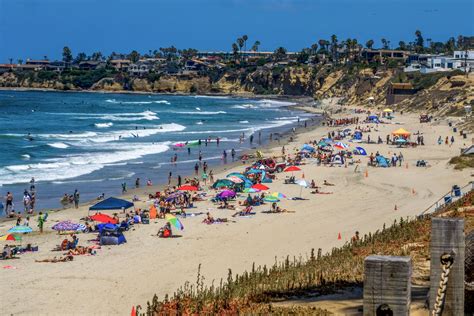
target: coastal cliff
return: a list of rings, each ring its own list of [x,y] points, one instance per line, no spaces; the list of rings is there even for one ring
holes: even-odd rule
[[[81,91],[85,90],[115,92],[140,92],[196,94],[229,94],[246,96],[259,95],[309,96],[317,100],[334,97],[341,98],[344,104],[373,106],[385,104],[389,85],[398,82],[408,82],[416,88],[416,93],[399,103],[399,107],[408,110],[412,109],[436,112],[440,114],[462,115],[465,106],[474,103],[473,80],[472,74],[468,77],[459,73],[439,73],[427,75],[415,74],[407,74],[398,68],[372,67],[357,65],[336,67],[328,65],[316,67],[301,65],[296,65],[253,67],[228,69],[215,73],[190,73],[150,75],[143,77],[131,77],[124,73],[92,72],[79,72],[67,74],[60,74],[48,71],[21,73],[7,72],[0,75],[0,88],[21,88],[67,90]]]

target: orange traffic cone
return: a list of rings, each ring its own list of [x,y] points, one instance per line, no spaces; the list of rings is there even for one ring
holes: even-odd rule
[[[406,169],[408,169],[408,163],[406,163]]]
[[[415,189],[413,187],[412,189],[412,194],[415,195],[416,193]]]
[[[338,234],[338,240],[341,240],[342,238],[340,231]]]
[[[394,209],[396,212],[397,208],[397,205],[395,205]]]
[[[366,170],[365,172],[365,176],[367,179],[368,175],[368,170]]]
[[[136,316],[136,313],[135,306],[133,306],[131,312],[131,316]]]

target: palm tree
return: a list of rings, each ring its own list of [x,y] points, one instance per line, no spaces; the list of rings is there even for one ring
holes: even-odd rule
[[[235,60],[238,58],[239,52],[239,48],[237,44],[235,43],[233,43],[232,46],[233,55]]]
[[[248,36],[247,35],[243,35],[242,38],[244,42],[244,51],[246,51],[246,43],[248,39]]]
[[[367,41],[366,44],[367,49],[371,50],[374,44],[374,41],[371,39]]]
[[[256,40],[251,49],[253,51],[258,51],[260,45],[261,45],[260,41]]]
[[[311,45],[311,53],[312,55],[316,55],[317,53],[318,48],[318,44],[315,43]]]
[[[331,48],[333,61],[337,64],[337,44],[338,42],[337,37],[334,33],[331,37]]]
[[[382,44],[382,48],[384,49],[388,49],[388,41],[384,38],[381,39]]]

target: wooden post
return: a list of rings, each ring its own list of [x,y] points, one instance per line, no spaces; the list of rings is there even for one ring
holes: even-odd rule
[[[394,315],[409,315],[411,299],[411,285],[412,265],[410,257],[384,256],[376,255],[372,255],[365,258],[364,265],[363,313],[364,316],[375,316],[383,310],[390,309]]]
[[[454,253],[454,262],[449,274],[443,312],[443,316],[451,316],[464,315],[464,272],[465,250],[464,223],[464,219],[454,218],[433,218],[432,223],[430,249],[431,256],[430,269],[430,287],[429,300],[430,312],[433,310],[439,286],[442,269],[440,257],[444,254]]]

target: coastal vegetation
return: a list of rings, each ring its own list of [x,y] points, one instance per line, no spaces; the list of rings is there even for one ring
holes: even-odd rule
[[[422,54],[451,54],[456,50],[467,50],[474,47],[474,38],[461,36],[456,39],[452,37],[445,42],[436,42],[424,37],[418,29],[412,42],[399,41],[398,45],[391,44],[390,40],[384,38],[379,41],[371,39],[363,45],[356,38],[341,39],[334,35],[327,39],[321,39],[298,52],[289,52],[285,47],[278,47],[272,52],[260,52],[261,43],[258,39],[252,42],[247,35],[240,36],[232,43],[230,52],[203,53],[193,48],[181,49],[172,46],[141,53],[135,50],[125,54],[113,52],[108,56],[96,51],[90,55],[80,51],[75,57],[69,46],[63,48],[61,61],[50,62],[46,56],[40,61],[27,60],[25,66],[23,59],[14,64],[12,59],[0,77],[0,87],[13,87],[68,90],[134,91],[140,92],[255,95],[304,95],[319,99],[329,97],[342,97],[349,103],[365,104],[368,98],[374,99],[375,103],[384,103],[387,89],[390,83],[410,83],[417,92],[429,89],[442,79],[463,75],[463,71],[439,72],[423,74],[419,72],[403,72],[410,56],[418,57]],[[471,100],[466,97],[459,104],[469,104]]]
[[[429,246],[431,227],[431,216],[421,216],[413,219],[400,218],[389,227],[385,226],[373,234],[369,234],[360,239],[333,249],[328,254],[322,254],[319,248],[316,254],[313,249],[308,257],[287,257],[282,261],[276,260],[272,267],[252,265],[251,270],[238,275],[229,270],[227,278],[216,283],[212,281],[210,287],[198,268],[198,275],[195,284],[187,283],[173,293],[161,300],[155,295],[145,308],[138,306],[137,311],[145,315],[198,314],[208,314],[259,313],[263,312],[273,314],[310,313],[314,315],[326,315],[330,313],[310,305],[291,304],[291,300],[313,297],[317,297],[340,292],[345,289],[363,288],[363,268],[364,258],[371,254],[406,256],[411,256],[414,267],[415,282],[422,283],[427,280],[427,270],[423,267],[429,258]],[[446,205],[432,216],[460,217],[465,219],[465,229],[467,234],[474,229],[474,218],[465,215],[462,211],[463,206],[474,204],[474,194],[470,192],[453,204]],[[274,303],[281,303],[289,300],[289,307],[275,306]],[[466,312],[473,308],[466,306]]]

